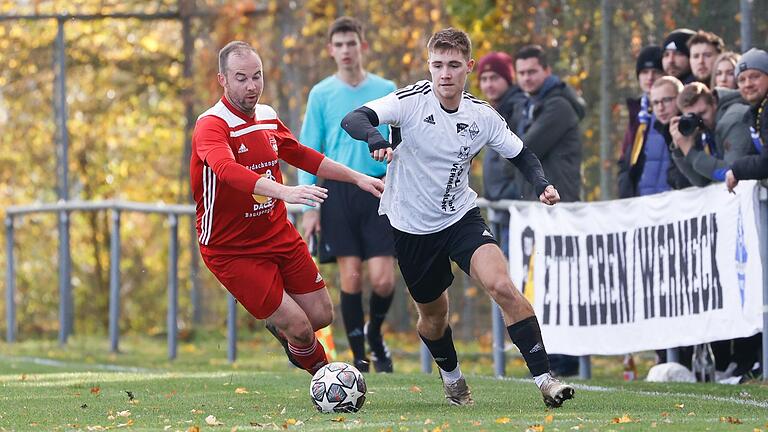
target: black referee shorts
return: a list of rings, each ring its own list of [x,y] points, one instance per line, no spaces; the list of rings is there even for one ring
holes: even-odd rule
[[[328,197],[320,207],[321,223],[321,230],[318,251],[318,257],[321,263],[335,262],[336,257],[353,256],[366,260],[372,257],[381,256],[395,256],[392,228],[387,217],[378,214],[380,200],[372,195],[353,184],[329,180],[325,180],[322,186],[328,189]]]
[[[479,208],[475,207],[469,211],[456,223],[436,233],[421,235],[406,233],[393,228],[399,267],[413,299],[418,303],[428,303],[438,299],[454,280],[450,261],[453,260],[466,274],[470,275],[471,257],[480,246],[489,243],[498,244],[491,231],[481,215]]]

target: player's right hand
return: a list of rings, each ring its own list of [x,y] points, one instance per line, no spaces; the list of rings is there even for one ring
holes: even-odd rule
[[[302,227],[305,240],[306,239],[310,239],[313,234],[319,233],[321,229],[320,220],[320,215],[318,210],[308,210],[303,213],[302,218]]]
[[[327,189],[314,185],[298,185],[296,186],[286,186],[283,194],[280,198],[286,203],[301,204],[313,207],[317,207],[318,204],[322,203],[327,196]]]
[[[391,162],[393,155],[393,150],[390,146],[386,148],[380,149],[371,152],[371,156],[378,161],[382,161],[386,160],[387,163]]]

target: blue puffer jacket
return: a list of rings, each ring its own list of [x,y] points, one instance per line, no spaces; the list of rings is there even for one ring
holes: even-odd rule
[[[637,196],[644,196],[671,190],[667,180],[667,175],[671,161],[669,151],[664,138],[653,126],[656,121],[655,117],[653,117],[643,149],[644,159],[643,169],[637,185]]]

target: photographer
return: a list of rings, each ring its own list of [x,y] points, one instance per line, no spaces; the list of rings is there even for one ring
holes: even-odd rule
[[[677,98],[677,104],[683,115],[672,119],[670,131],[673,141],[672,160],[694,185],[703,186],[713,181],[725,181],[725,175],[731,163],[742,156],[755,153],[747,126],[742,121],[749,107],[736,90],[721,88],[711,91],[703,83],[695,82],[685,86]]]

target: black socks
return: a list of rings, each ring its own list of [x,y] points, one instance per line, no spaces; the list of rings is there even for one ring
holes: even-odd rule
[[[458,365],[457,355],[452,337],[452,330],[450,324],[441,338],[437,340],[427,340],[424,336],[420,335],[421,338],[426,345],[433,357],[438,367],[444,371],[449,372],[455,370]]]
[[[350,348],[351,349],[355,360],[362,360],[366,359],[365,347],[364,324],[362,300],[362,293],[353,294],[349,294],[342,291],[340,295],[341,312]]]
[[[534,315],[507,327],[508,333],[513,343],[517,346],[526,362],[530,372],[534,377],[550,372],[549,360],[544,346],[538,321]]]

